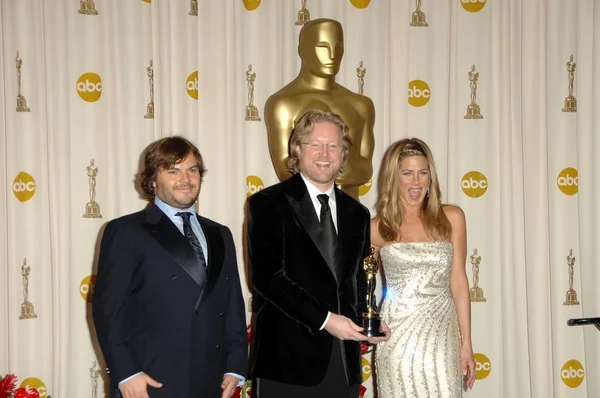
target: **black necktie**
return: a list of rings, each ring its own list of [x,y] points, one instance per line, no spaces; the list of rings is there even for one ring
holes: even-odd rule
[[[205,256],[199,241],[195,233],[193,232],[190,220],[192,213],[190,212],[179,212],[175,214],[183,219],[183,229],[185,237],[187,238],[198,258],[200,266],[193,270],[194,274],[192,277],[202,286],[206,278],[206,268],[207,266]]]
[[[321,236],[322,246],[327,256],[326,260],[332,264],[335,262],[335,253],[337,245],[337,235],[333,221],[331,211],[329,204],[329,196],[325,194],[318,194],[317,198],[321,204],[320,217]]]

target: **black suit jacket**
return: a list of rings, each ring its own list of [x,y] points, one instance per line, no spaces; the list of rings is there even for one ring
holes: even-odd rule
[[[153,204],[145,210],[113,220],[107,224],[101,243],[98,271],[92,305],[92,313],[98,339],[109,371],[112,397],[119,397],[118,383],[128,377],[142,371],[163,384],[161,389],[149,388],[151,397],[218,397],[221,393],[220,386],[224,373],[231,372],[244,376],[247,368],[247,343],[245,313],[232,234],[228,228],[203,217],[198,218],[207,239],[208,247],[208,270],[207,283],[204,290],[184,269],[198,260],[186,238],[158,207]]]
[[[319,227],[318,218],[304,182],[299,174],[285,181],[254,194],[249,201],[248,234],[249,264],[255,290],[256,320],[253,356],[251,362],[252,377],[264,378],[286,384],[315,386],[324,378],[332,350],[333,336],[321,329],[328,311],[346,316],[360,325],[358,314],[365,311],[365,288],[366,280],[361,260],[367,256],[370,243],[369,211],[353,198],[335,188],[337,212],[338,252],[336,264],[328,264],[323,255],[317,238]],[[341,343],[347,378],[351,386],[362,382],[360,346],[356,341],[345,341]]]

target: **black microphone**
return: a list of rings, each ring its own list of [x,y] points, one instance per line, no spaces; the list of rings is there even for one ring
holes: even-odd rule
[[[599,327],[600,327],[600,317],[596,317],[594,318],[573,318],[568,320],[567,323],[569,326],[573,326],[584,325],[593,324]]]

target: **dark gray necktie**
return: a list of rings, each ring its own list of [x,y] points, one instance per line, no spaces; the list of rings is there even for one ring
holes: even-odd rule
[[[207,265],[206,261],[205,256],[200,243],[195,233],[193,232],[190,219],[193,214],[190,212],[179,212],[175,214],[183,219],[183,230],[185,235],[197,256],[199,261],[199,267],[195,267],[196,269],[192,270],[193,274],[192,277],[201,285],[203,285],[206,279],[206,269]]]
[[[320,217],[320,223],[321,231],[320,231],[322,246],[326,254],[327,259],[332,265],[335,259],[335,253],[337,245],[337,235],[333,221],[331,211],[329,204],[329,196],[325,194],[318,194],[317,198],[321,204]]]

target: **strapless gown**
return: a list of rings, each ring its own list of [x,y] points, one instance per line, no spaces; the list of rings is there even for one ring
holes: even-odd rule
[[[456,311],[450,290],[450,271],[452,266],[453,248],[451,242],[426,242],[414,243],[396,242],[380,248],[380,257],[386,281],[386,292],[380,311],[382,319],[390,328],[392,332],[390,340],[377,344],[375,355],[375,372],[379,398],[417,397],[421,398],[446,397],[462,397],[463,379],[460,367],[460,337]]]

